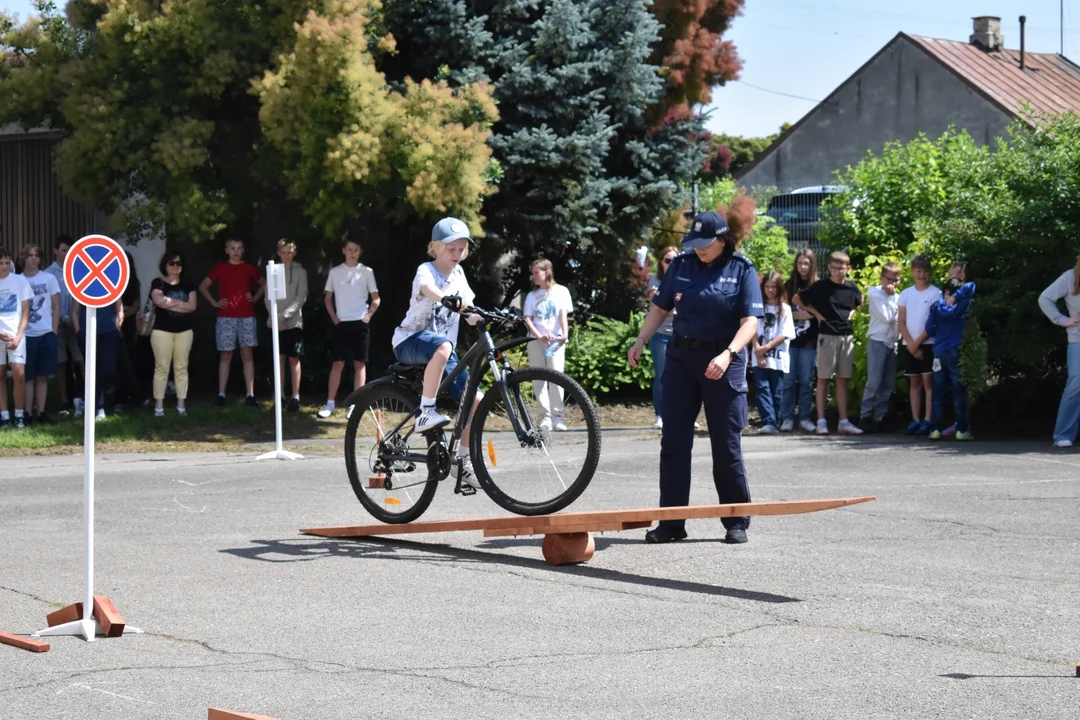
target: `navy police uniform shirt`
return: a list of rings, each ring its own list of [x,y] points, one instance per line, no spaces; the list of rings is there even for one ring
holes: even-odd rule
[[[681,337],[727,344],[735,337],[743,317],[764,317],[764,310],[757,273],[751,261],[736,252],[725,262],[721,256],[710,267],[704,263],[691,251],[676,256],[651,302],[665,311],[677,310],[674,320],[674,332]]]

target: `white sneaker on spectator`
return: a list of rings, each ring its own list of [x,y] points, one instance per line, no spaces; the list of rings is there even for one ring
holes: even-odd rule
[[[333,413],[336,407],[331,403],[327,403],[323,408],[318,411],[317,415],[320,419],[324,419],[329,418]]]
[[[420,414],[416,419],[414,427],[416,432],[422,433],[439,429],[447,425],[451,422],[450,418],[441,414],[433,407],[422,409]]]
[[[655,429],[663,429],[663,421],[660,416],[656,416],[655,421],[652,427]]]
[[[154,412],[154,416],[157,417],[164,417],[165,413],[163,408],[156,408],[155,406]]]
[[[815,431],[817,435],[828,435],[829,432],[826,420],[822,419],[823,420],[819,420],[816,426]]]
[[[103,408],[99,408],[96,414],[95,421],[99,421],[106,418],[106,414]]]
[[[850,420],[844,419],[839,422],[838,429],[838,433],[844,435],[859,435],[863,434],[863,430],[854,425]]]
[[[541,431],[552,431],[553,427],[552,426],[552,422],[550,418],[546,418],[541,421],[540,426]]]
[[[1059,448],[1071,448],[1075,445],[1072,441],[1066,440],[1062,440],[1054,443],[1054,447]]]
[[[815,432],[815,424],[808,419],[804,419],[799,421],[799,426],[801,430],[808,433]]]
[[[759,429],[759,434],[768,435],[773,435],[779,433],[778,429],[774,426],[770,424],[766,424]]]
[[[77,419],[83,417],[84,411],[84,401],[80,398],[75,398],[73,402],[74,404],[74,417]]]
[[[794,428],[794,421],[789,419],[783,421],[780,427],[780,432],[792,432]]]
[[[562,418],[556,418],[553,427],[554,431],[559,432],[565,432],[569,430]]]

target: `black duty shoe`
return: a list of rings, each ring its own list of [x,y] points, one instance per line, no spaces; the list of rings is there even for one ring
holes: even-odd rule
[[[219,394],[214,402],[214,407],[224,407],[226,404],[226,396]]]
[[[728,529],[724,541],[729,544],[740,544],[747,543],[748,541],[746,530],[741,528],[731,528],[733,529]]]
[[[684,528],[676,529],[663,525],[659,525],[654,529],[648,531],[645,536],[646,543],[651,544],[660,544],[678,541],[686,539],[687,534]]]
[[[247,395],[245,401],[246,405],[250,407],[257,407],[257,401],[253,395]]]
[[[300,402],[298,398],[293,397],[288,400],[287,406],[287,411],[291,413],[298,412],[300,408]]]

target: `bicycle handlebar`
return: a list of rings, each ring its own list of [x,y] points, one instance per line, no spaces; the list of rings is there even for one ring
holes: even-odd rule
[[[452,311],[459,311],[463,315],[477,315],[486,323],[502,326],[511,325],[524,325],[524,319],[519,315],[507,310],[487,310],[473,306],[461,307],[461,297],[454,295],[442,297],[441,304]]]

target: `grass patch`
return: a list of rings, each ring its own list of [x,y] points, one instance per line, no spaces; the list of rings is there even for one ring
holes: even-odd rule
[[[188,416],[178,416],[173,401],[167,400],[165,417],[155,417],[151,407],[128,408],[112,414],[95,424],[96,448],[99,452],[188,452],[237,450],[247,443],[272,443],[275,438],[273,404],[265,401],[252,408],[234,400],[224,408],[214,407],[211,399],[188,399]],[[0,430],[0,457],[13,456],[72,454],[82,453],[84,431],[82,420],[54,416],[55,425],[32,425],[24,430],[8,429]],[[284,443],[291,449],[304,446],[306,440],[343,439],[346,425],[345,410],[340,407],[330,419],[320,420],[315,415],[321,406],[308,405],[295,413],[282,412]],[[653,419],[651,404],[600,404],[599,410],[602,427],[651,426]]]

